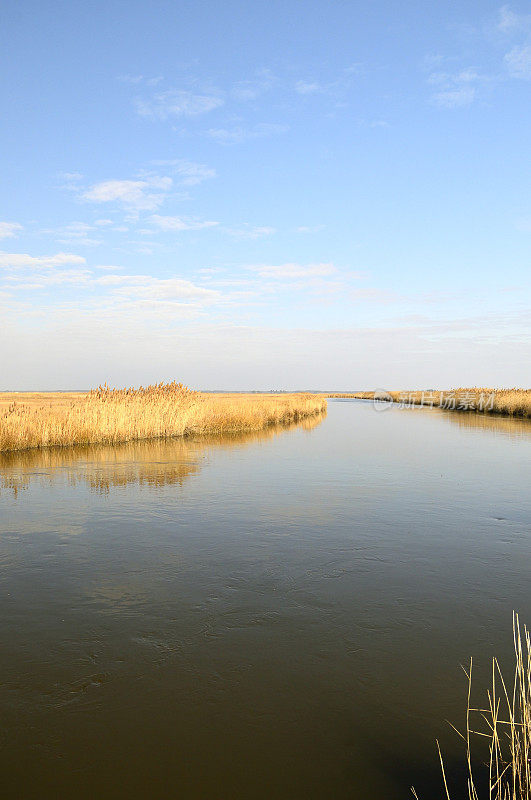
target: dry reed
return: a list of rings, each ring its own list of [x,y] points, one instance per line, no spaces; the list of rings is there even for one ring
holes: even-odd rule
[[[7,451],[41,447],[101,443],[112,444],[135,440],[185,436],[200,434],[259,430],[272,425],[296,422],[326,411],[326,401],[323,396],[304,394],[282,395],[207,394],[191,390],[179,383],[165,383],[145,387],[120,389],[101,386],[85,395],[72,393],[64,397],[60,393],[32,395],[25,399],[23,394],[0,395],[0,451]]]
[[[458,388],[450,390],[398,391],[356,392],[349,394],[327,394],[327,397],[350,397],[360,399],[379,399],[402,404],[406,406],[417,405],[423,405],[433,407],[439,407],[449,410],[472,411],[483,413],[495,413],[527,418],[531,417],[531,389],[495,389],[474,387],[472,388]]]
[[[465,733],[457,732],[465,742],[465,752],[467,776],[466,794],[467,800],[478,800],[482,797],[489,800],[530,800],[531,796],[531,645],[530,634],[526,626],[521,632],[518,615],[513,614],[513,632],[515,655],[515,666],[513,684],[508,686],[504,678],[497,659],[492,660],[492,686],[487,692],[488,703],[486,708],[471,708],[472,674],[472,659],[467,674],[468,684]],[[479,737],[488,747],[488,756],[480,774],[474,766],[473,742],[478,740],[474,737]],[[441,753],[439,749],[445,795],[450,800],[452,792],[449,787]],[[483,730],[476,730],[476,719]]]
[[[94,492],[107,493],[116,488],[123,488],[132,484],[155,487],[177,484],[181,485],[191,476],[197,474],[205,463],[205,458],[215,449],[239,449],[253,443],[267,441],[280,433],[296,429],[311,430],[322,422],[324,414],[318,414],[290,424],[272,425],[258,430],[239,432],[206,434],[195,437],[177,437],[130,441],[112,445],[97,444],[4,451],[0,455],[0,498],[3,490],[16,496],[34,483],[51,484],[66,478],[70,485],[85,484]]]

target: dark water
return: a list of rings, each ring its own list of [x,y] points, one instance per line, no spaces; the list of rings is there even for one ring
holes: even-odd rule
[[[510,666],[512,609],[531,622],[531,504],[529,493],[531,430],[529,423],[425,409],[374,411],[370,403],[330,400],[328,416],[320,423],[256,436],[191,442],[137,443],[119,447],[13,455],[0,460],[1,667],[0,780],[2,798],[289,798],[408,798],[413,783],[422,798],[441,797],[435,738],[439,737],[451,774],[463,748],[444,720],[462,724],[467,683],[459,667],[473,654],[480,684],[495,653]]]

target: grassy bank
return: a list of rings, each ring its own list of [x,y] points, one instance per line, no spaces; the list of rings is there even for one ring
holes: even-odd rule
[[[52,446],[66,446],[95,443],[115,443],[136,440],[231,432],[260,430],[272,425],[290,423],[309,418],[326,410],[326,399],[320,395],[298,394],[267,395],[251,394],[212,394],[197,392],[177,383],[160,384],[144,388],[112,389],[106,386],[87,393],[0,393],[0,452]]]
[[[421,405],[444,408],[450,410],[470,411],[482,413],[495,413],[527,418],[531,418],[531,389],[501,389],[475,388],[461,388],[448,390],[380,391],[375,392],[327,393],[326,397],[348,397],[360,399],[379,399],[397,403],[404,406]]]
[[[311,431],[321,423],[325,415],[320,413],[305,418],[301,421],[268,426],[259,430],[208,434],[192,437],[176,437],[128,441],[109,445],[98,443],[83,445],[35,448],[0,452],[0,499],[4,490],[16,496],[35,482],[53,484],[67,473],[69,485],[84,483],[92,491],[103,494],[133,484],[152,486],[183,485],[190,476],[198,474],[205,462],[206,456],[214,449],[239,449],[253,443],[267,441],[279,434],[294,429]]]

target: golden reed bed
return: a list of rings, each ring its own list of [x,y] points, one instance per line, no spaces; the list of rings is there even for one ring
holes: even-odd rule
[[[0,451],[8,451],[51,446],[63,446],[96,443],[115,443],[136,440],[231,432],[260,430],[269,426],[296,422],[324,412],[326,408],[326,400],[322,395],[300,394],[267,395],[263,394],[211,394],[194,391],[180,384],[174,382],[137,388],[113,389],[105,385],[88,393],[0,393]]]
[[[122,488],[134,484],[150,487],[159,487],[171,485],[182,485],[193,475],[197,475],[205,464],[205,460],[213,450],[241,449],[253,443],[267,441],[279,434],[292,430],[311,431],[323,421],[325,413],[318,413],[300,421],[268,426],[259,430],[206,434],[195,437],[176,437],[128,441],[109,445],[98,443],[82,445],[4,451],[0,453],[0,498],[3,490],[12,493],[15,497],[34,483],[53,485],[56,480],[63,480],[66,474],[69,485],[85,484],[91,491],[101,494],[107,494],[117,488]]]
[[[403,406],[424,405],[452,410],[471,411],[482,413],[496,413],[527,418],[531,418],[531,389],[494,389],[473,387],[448,390],[383,391],[326,394],[327,397],[349,397],[359,399],[379,399],[383,401],[395,402]]]

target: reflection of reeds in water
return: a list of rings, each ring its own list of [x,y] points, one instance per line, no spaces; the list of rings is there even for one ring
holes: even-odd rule
[[[240,433],[210,434],[195,438],[156,439],[130,442],[113,445],[92,445],[72,447],[33,449],[0,453],[0,489],[10,490],[15,494],[29,487],[32,481],[44,480],[50,483],[65,475],[70,485],[85,483],[95,492],[108,493],[111,489],[136,484],[155,488],[173,484],[180,485],[188,478],[198,473],[205,455],[213,448],[234,448],[269,439],[283,432],[299,428],[309,431],[319,425],[325,415],[319,414],[298,423],[271,425],[265,429]]]
[[[466,797],[470,800],[530,800],[531,796],[531,641],[529,632],[526,626],[521,632],[518,615],[513,616],[513,626],[515,657],[515,667],[512,685],[505,681],[497,659],[493,659],[491,688],[487,692],[487,706],[483,708],[471,708],[472,677],[472,660],[467,674],[468,684],[466,715],[466,725],[464,733],[457,732],[464,742],[467,777],[466,792],[459,792],[459,797]],[[485,763],[481,773],[473,766],[476,760],[473,745],[475,741],[480,741],[484,749],[487,744]],[[445,796],[450,800],[452,793],[448,785],[443,759],[439,751],[441,763]]]
[[[99,442],[110,444],[135,440],[238,431],[255,431],[277,424],[296,422],[324,411],[327,401],[321,396],[306,394],[278,395],[210,394],[193,391],[179,383],[161,384],[152,386],[117,390],[104,386],[85,395],[70,394],[67,399],[61,393],[34,395],[0,394],[0,451],[17,450],[36,447],[81,445]]]
[[[465,429],[479,429],[496,434],[517,438],[526,437],[531,437],[531,425],[528,419],[498,415],[474,414],[457,411],[451,414],[441,413],[449,424],[458,426]]]

